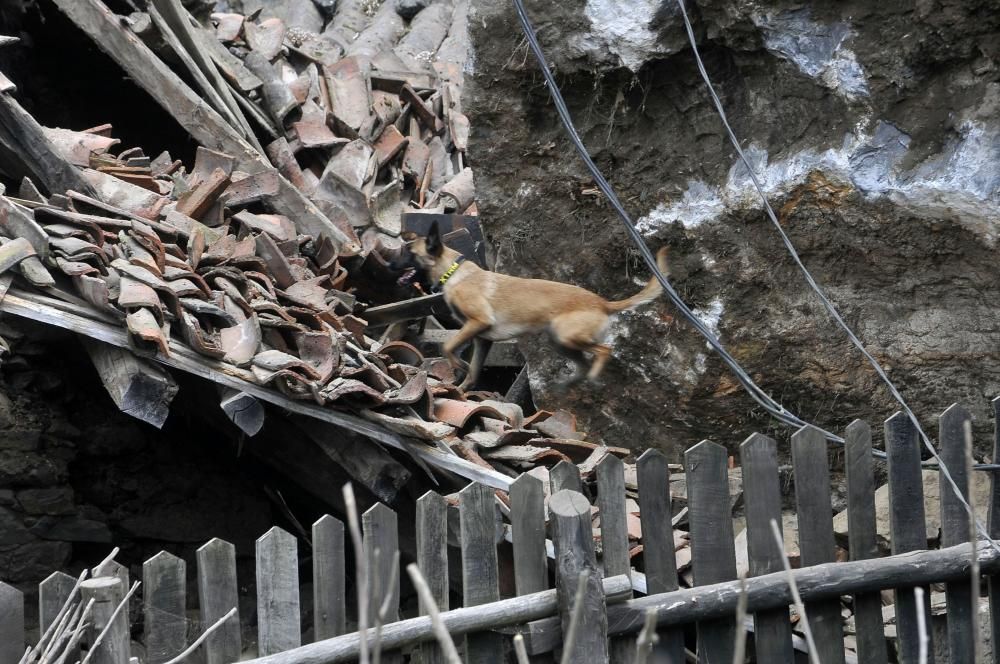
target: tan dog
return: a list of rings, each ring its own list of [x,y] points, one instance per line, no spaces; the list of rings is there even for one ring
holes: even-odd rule
[[[464,367],[469,370],[460,387],[464,389],[475,384],[491,342],[514,338],[529,332],[547,329],[562,353],[570,357],[578,366],[578,373],[572,382],[580,380],[586,370],[585,352],[594,355],[586,378],[593,381],[598,377],[610,356],[610,348],[601,342],[612,314],[636,307],[656,299],[663,290],[654,276],[635,296],[619,301],[609,301],[581,287],[546,280],[519,278],[485,270],[444,245],[435,221],[427,236],[410,242],[399,261],[393,263],[398,268],[411,268],[424,272],[430,283],[441,289],[450,308],[465,321],[463,327],[443,345],[444,355],[454,368]],[[454,352],[465,343],[472,340],[476,341],[471,366],[461,361]],[[660,271],[667,272],[665,247],[656,254]]]

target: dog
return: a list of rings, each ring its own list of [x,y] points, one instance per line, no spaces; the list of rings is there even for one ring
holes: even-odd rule
[[[446,303],[463,322],[461,329],[443,345],[443,354],[454,369],[465,369],[466,375],[459,387],[467,389],[476,383],[492,342],[512,339],[531,332],[547,330],[561,353],[570,358],[578,369],[570,384],[583,380],[584,373],[589,381],[596,381],[610,357],[611,347],[601,343],[611,315],[649,303],[661,295],[662,287],[654,276],[637,294],[623,300],[609,301],[581,287],[553,281],[515,277],[485,270],[444,244],[435,221],[426,235],[406,243],[400,255],[389,267],[403,273],[399,283],[404,284],[417,278],[443,292]],[[456,350],[469,341],[475,342],[471,364],[459,360]],[[662,272],[667,273],[667,247],[657,253],[657,265]],[[592,354],[593,358],[588,369],[584,353]]]

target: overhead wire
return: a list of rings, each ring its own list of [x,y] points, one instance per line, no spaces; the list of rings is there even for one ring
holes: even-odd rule
[[[593,160],[579,135],[543,52],[522,0],[514,0],[514,5],[528,44],[538,62],[556,110],[570,139],[598,186],[620,218],[647,266],[678,310],[720,356],[749,395],[771,415],[784,423],[799,427],[810,426],[821,432],[829,441],[844,444],[844,438],[803,420],[783,407],[760,388],[725,348],[704,322],[689,308],[657,266],[654,256],[611,186]],[[987,530],[975,515],[947,467],[940,458],[913,412],[881,366],[846,323],[803,263],[772,209],[753,167],[743,151],[728,121],[725,111],[702,61],[693,29],[683,0],[677,0],[698,68],[727,132],[728,137],[747,170],[769,217],[810,287],[818,296],[826,309],[868,361],[904,411],[946,480],[982,535],[1000,552],[1000,546],[990,538]],[[977,469],[994,470],[997,464],[978,464]],[[885,452],[873,449],[873,455],[882,459],[887,459]]]

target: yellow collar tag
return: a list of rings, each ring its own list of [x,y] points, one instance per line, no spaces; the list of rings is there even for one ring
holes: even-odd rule
[[[451,265],[439,279],[439,284],[442,286],[447,282],[454,273],[458,270],[460,266],[460,262],[456,262]]]

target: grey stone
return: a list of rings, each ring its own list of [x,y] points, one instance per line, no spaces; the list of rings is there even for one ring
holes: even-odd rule
[[[53,542],[31,538],[31,540],[17,546],[0,548],[0,564],[5,580],[15,583],[26,584],[36,584],[54,571],[65,569],[69,563],[72,552],[72,545],[67,542]]]
[[[42,539],[53,541],[107,543],[111,543],[112,539],[111,532],[107,525],[102,522],[74,517],[60,517],[44,516],[31,529],[32,533]]]
[[[59,482],[65,477],[67,468],[66,460],[53,455],[45,456],[35,453],[0,449],[0,486],[17,487],[44,486],[51,486]]]
[[[395,0],[395,8],[397,13],[406,20],[410,20],[430,4],[430,0]]]
[[[40,430],[30,429],[22,429],[18,428],[0,431],[0,450],[33,451],[37,450],[40,446],[41,434]]]
[[[56,487],[54,488],[24,489],[17,493],[17,500],[21,508],[25,513],[35,515],[66,515],[74,512],[73,490],[69,487]]]
[[[24,523],[23,517],[9,508],[0,507],[0,548],[8,550],[13,547],[27,543],[36,540]]]

